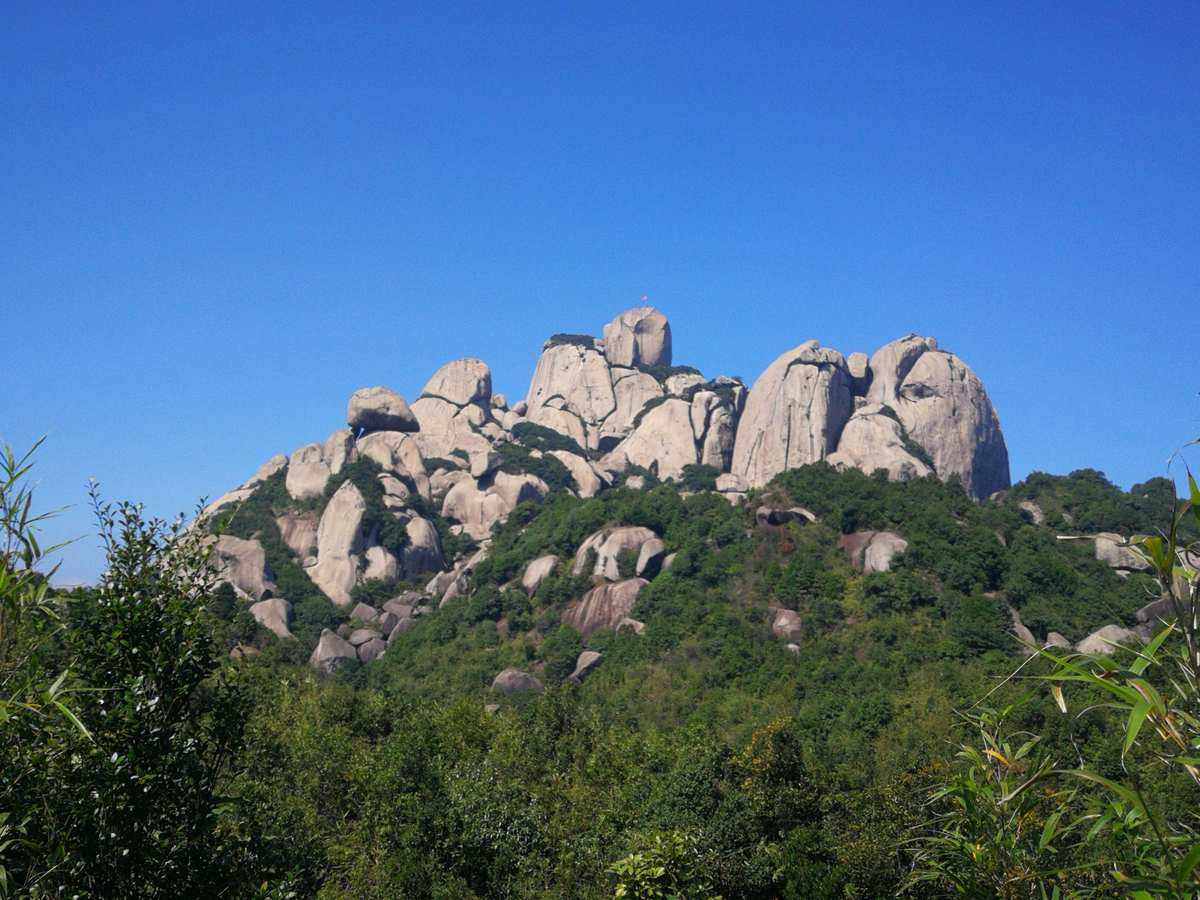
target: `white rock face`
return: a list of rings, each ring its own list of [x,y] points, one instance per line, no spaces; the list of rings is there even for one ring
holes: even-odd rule
[[[662,570],[666,555],[666,550],[664,542],[656,537],[641,544],[636,565],[636,576],[652,579]]]
[[[289,511],[275,519],[284,542],[301,561],[312,553],[316,546],[316,540],[318,520],[315,512],[305,512]]]
[[[293,637],[289,627],[292,614],[292,605],[287,600],[280,598],[272,598],[252,604],[248,611],[259,624],[271,631],[281,639],[289,639]]]
[[[526,672],[513,668],[508,668],[499,673],[493,681],[492,688],[506,695],[525,692],[542,693],[544,688],[540,681],[534,676]]]
[[[447,363],[437,370],[422,389],[421,397],[432,396],[442,398],[460,408],[470,404],[491,405],[492,395],[492,383],[490,369],[483,361],[476,358],[460,358]]]
[[[847,355],[847,369],[856,386],[864,385],[867,381],[870,373],[869,360],[866,354],[861,352],[855,352]]]
[[[526,416],[532,422],[552,428],[570,436],[587,449],[597,449],[601,424],[616,408],[616,400],[607,360],[597,349],[573,344],[560,344],[545,349],[538,361],[526,399],[528,409]]]
[[[741,476],[731,473],[725,473],[718,476],[716,480],[716,488],[718,492],[725,493],[744,493],[749,490],[749,486],[745,480]]]
[[[604,487],[604,482],[592,464],[586,459],[574,453],[562,450],[552,450],[547,453],[563,463],[570,473],[576,484],[578,495],[582,498],[589,498],[594,496]]]
[[[352,603],[350,592],[356,582],[363,540],[360,527],[367,507],[357,487],[347,480],[338,489],[328,503],[319,523],[317,535],[317,563],[306,570],[314,583],[338,606],[347,606]]]
[[[1100,533],[1095,536],[1095,558],[1115,569],[1130,571],[1141,571],[1149,568],[1149,564],[1130,547],[1126,545],[1126,539],[1117,533]]]
[[[905,378],[892,405],[912,440],[923,447],[932,459],[937,474],[944,479],[957,474],[969,494],[980,499],[1010,486],[1008,453],[997,416],[978,377],[954,354],[931,350],[920,355]]]
[[[934,474],[929,466],[905,447],[903,427],[893,415],[888,415],[883,404],[870,404],[859,409],[851,417],[843,430],[835,452],[828,457],[828,462],[839,469],[855,468],[869,474],[877,469],[886,469],[889,479],[905,481]]]
[[[385,472],[406,480],[414,485],[419,495],[428,500],[432,495],[418,436],[392,431],[379,431],[365,436],[357,442],[356,453],[376,462]]]
[[[935,339],[910,334],[879,349],[870,359],[871,381],[867,396],[869,403],[886,405],[895,412],[910,439],[926,451],[939,478],[960,477],[967,492],[980,500],[1010,486],[1007,450],[997,416],[978,377],[955,355],[938,349]]]
[[[779,472],[824,459],[835,450],[838,437],[852,410],[851,380],[843,356],[835,350],[820,347],[816,341],[809,341],[779,356],[756,381],[751,389],[737,429],[731,471],[741,476],[753,487],[763,486]]]
[[[639,593],[648,582],[641,578],[632,578],[620,582],[602,585],[589,590],[580,600],[569,603],[562,615],[562,622],[575,628],[586,638],[594,631],[600,628],[615,628],[633,609]]]
[[[1111,655],[1116,652],[1115,644],[1127,647],[1137,647],[1141,642],[1134,631],[1114,624],[1110,624],[1098,629],[1079,642],[1076,646],[1077,652],[1095,655]]]
[[[310,657],[309,664],[314,668],[327,673],[333,673],[348,663],[357,659],[356,649],[349,643],[332,631],[326,629],[322,632],[317,646]]]
[[[457,469],[449,471],[438,469],[430,478],[430,488],[433,496],[443,498],[454,485],[466,481],[474,482],[468,472]]]
[[[797,612],[793,610],[782,608],[776,611],[772,624],[772,632],[777,638],[790,642],[799,640],[803,635],[803,626],[801,618]]]
[[[584,650],[579,656],[574,670],[567,680],[572,683],[579,684],[598,666],[602,659],[602,654],[596,651]]]
[[[325,461],[323,444],[311,443],[296,450],[290,457],[285,482],[286,490],[294,499],[301,500],[317,497],[322,494],[331,473],[329,465]]]
[[[698,463],[698,455],[692,428],[690,405],[685,400],[671,398],[646,411],[637,427],[612,453],[624,456],[630,463],[656,472],[660,478],[680,478],[685,465]]]
[[[231,585],[238,596],[256,600],[275,592],[274,575],[267,563],[264,549],[257,540],[237,538],[231,535],[222,535],[214,542],[214,555],[219,577]]]
[[[690,415],[700,463],[724,471],[730,467],[736,437],[736,410],[719,395],[711,391],[697,391],[692,397]]]
[[[882,531],[862,531],[841,536],[838,543],[847,553],[852,566],[865,574],[889,571],[891,563],[895,556],[905,551],[908,545],[906,540],[894,532]]]
[[[409,577],[441,570],[445,564],[437,530],[428,520],[420,517],[412,517],[404,527],[410,541],[403,551],[402,568],[405,576]]]
[[[366,548],[363,555],[366,564],[361,577],[361,581],[371,581],[375,580],[388,582],[398,580],[401,569],[399,561],[393,554],[382,546],[374,545]]]
[[[649,402],[664,395],[663,389],[655,379],[647,373],[634,369],[614,369],[612,373],[614,382],[613,386],[616,408],[604,421],[602,432],[619,437],[624,436],[632,429],[634,420],[638,413]]]
[[[402,431],[416,431],[418,426],[417,422],[403,397],[389,388],[382,386],[359,388],[349,399],[347,411],[347,422],[352,432],[381,430]]]
[[[624,551],[640,552],[643,545],[650,541],[658,540],[657,535],[650,529],[639,526],[622,526],[597,532],[585,539],[576,553],[572,573],[577,576],[584,573],[589,552],[595,549],[597,556],[591,574],[612,581],[617,581],[622,577],[619,571],[618,556]]]
[[[671,396],[683,397],[688,389],[705,383],[705,377],[698,373],[680,373],[666,378],[665,383],[666,392]]]
[[[528,595],[532,596],[545,579],[551,574],[558,564],[558,558],[553,555],[546,555],[532,560],[526,567],[521,580],[521,585]]]
[[[653,307],[647,306],[626,310],[604,327],[604,353],[610,364],[616,366],[671,366],[672,344],[670,326],[665,316]]]
[[[475,429],[491,424],[489,409],[472,403],[458,408],[443,398],[429,396],[418,399],[411,408],[421,425],[421,432],[412,436],[424,457],[450,457],[455,450],[462,450],[468,453],[485,452],[490,449],[492,443]]]
[[[474,358],[464,358],[450,361],[437,370],[427,383],[420,398],[412,404],[412,411],[420,425],[420,432],[414,436],[422,454],[427,457],[450,457],[454,450],[463,450],[471,454],[488,452],[492,442],[480,432],[491,433],[499,437],[503,432],[493,419],[491,373],[486,363]]]
[[[908,374],[917,360],[927,351],[937,349],[937,342],[932,338],[909,334],[879,348],[872,356],[869,363],[872,379],[867,395],[868,403],[891,404]]]
[[[331,475],[337,475],[346,463],[354,461],[355,455],[355,444],[353,432],[348,428],[334,430],[325,441],[322,450],[323,460],[328,467]]]
[[[460,522],[468,534],[477,540],[482,540],[490,535],[493,524],[503,521],[519,503],[527,501],[540,502],[549,492],[548,486],[534,475],[497,472],[491,486],[481,489],[474,480],[458,482],[448,491],[443,502],[442,515]]]

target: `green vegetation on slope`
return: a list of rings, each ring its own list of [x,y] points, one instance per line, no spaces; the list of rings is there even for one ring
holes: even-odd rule
[[[1039,734],[1038,752],[1059,760],[1085,759],[1101,777],[1120,778],[1127,765],[1152,766],[1153,753],[1135,745],[1123,761],[1118,720],[1088,695],[1077,699],[1088,715],[1063,716],[1049,694],[1007,677],[1024,657],[1007,630],[1010,603],[1039,635],[1054,628],[1074,639],[1107,622],[1129,622],[1154,582],[1146,575],[1120,579],[1084,547],[1030,523],[1017,506],[1021,485],[1003,503],[975,504],[956,486],[925,479],[904,484],[814,465],[782,475],[752,502],[812,509],[819,522],[756,527],[753,506],[736,508],[711,491],[683,497],[679,485],[612,490],[585,501],[557,491],[541,505],[521,505],[494,536],[489,555],[472,573],[470,593],[421,618],[375,662],[324,678],[301,664],[303,644],[254,635],[266,652],[238,663],[224,662],[207,626],[229,644],[246,636],[239,601],[211,586],[183,537],[121,506],[120,527],[108,526],[112,579],[57,604],[67,628],[56,632],[30,599],[34,579],[17,591],[0,579],[6,607],[25,609],[13,645],[30,649],[2,673],[20,672],[36,698],[66,668],[80,728],[27,716],[0,723],[0,828],[17,829],[18,843],[0,842],[0,866],[20,894],[30,886],[84,896],[577,897],[721,896],[729,898],[892,896],[910,880],[929,787],[961,776],[950,758],[962,735],[958,711],[985,697],[997,709],[1013,703],[1004,727]],[[675,561],[641,592],[633,615],[646,624],[642,635],[598,630],[585,640],[561,621],[564,608],[590,586],[570,565],[582,540],[602,527],[642,525],[660,534]],[[273,516],[296,507],[278,479],[261,487],[226,525],[232,533],[263,539],[277,576],[294,562],[278,535]],[[852,568],[838,540],[863,529],[895,529],[909,544],[887,572],[863,575]],[[947,855],[964,884],[987,887],[1008,862],[1041,859],[1033,849],[975,861]],[[1056,867],[1127,858],[1130,845],[1108,831],[1100,845],[1056,847]],[[1191,822],[1195,786],[1168,773],[1161,778],[1162,811],[1175,824]],[[548,690],[504,698],[488,689],[494,675],[509,665],[536,672]],[[797,610],[805,630],[794,653],[770,633],[773,607]],[[530,561],[549,553],[561,562],[531,598],[513,584]],[[1002,821],[982,814],[956,827],[965,853],[989,833],[1008,840]],[[603,652],[602,663],[578,686],[564,680],[584,646]],[[913,893],[945,897],[955,886],[937,868]],[[1063,508],[1081,510],[1087,501],[1067,482],[1054,485]],[[1029,814],[1042,830],[1051,812],[1039,799]],[[1079,875],[1070,888],[1103,884],[1103,876]],[[95,840],[79,838],[92,822],[104,823]],[[1036,659],[1024,673],[1045,674],[1050,666]],[[1161,496],[1143,515],[1166,515]],[[1082,810],[1102,793],[1072,797]],[[344,477],[374,478],[367,466]]]

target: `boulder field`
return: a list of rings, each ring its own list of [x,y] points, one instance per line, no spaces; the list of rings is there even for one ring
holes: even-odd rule
[[[1008,455],[999,421],[980,379],[963,361],[929,337],[907,334],[871,353],[842,353],[811,339],[779,355],[750,386],[731,376],[706,377],[695,368],[674,364],[672,329],[662,312],[648,306],[625,310],[602,328],[602,336],[556,333],[544,343],[523,399],[513,404],[493,390],[491,369],[479,358],[452,359],[435,372],[412,403],[386,385],[360,388],[348,399],[345,427],[262,464],[252,477],[206,508],[208,517],[249,499],[265,485],[280,485],[292,507],[275,518],[280,537],[307,577],[332,603],[349,610],[357,587],[368,582],[424,584],[429,603],[447,603],[464,592],[471,569],[485,558],[491,531],[523,503],[538,503],[558,488],[587,498],[618,484],[637,488],[649,478],[685,480],[698,471],[729,501],[737,503],[785,470],[820,461],[903,480],[931,476],[958,480],[978,500],[1010,486]],[[548,556],[531,564],[520,585],[530,593],[561,564],[598,582],[564,614],[584,632],[596,627],[637,627],[629,615],[641,586],[670,563],[661,540],[646,529],[613,527],[591,536],[571,564]],[[275,577],[256,538],[221,536],[213,546],[222,573],[243,600],[262,603],[276,594]],[[357,644],[331,632],[321,639],[313,664],[325,669],[384,653],[387,638],[410,617],[395,615],[396,622],[370,622],[371,636]],[[847,550],[864,571],[882,570],[905,543],[897,535],[863,534]],[[288,634],[289,609],[279,600],[256,610],[256,618],[281,636]],[[450,533],[480,544],[469,559],[446,560],[442,544],[448,522]],[[760,510],[766,526],[804,518],[803,510]],[[798,622],[777,628],[789,640],[798,635]]]

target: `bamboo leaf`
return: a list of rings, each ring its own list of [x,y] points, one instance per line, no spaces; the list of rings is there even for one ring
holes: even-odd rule
[[[1123,758],[1134,743],[1151,708],[1151,704],[1146,700],[1132,709],[1126,728],[1126,735],[1122,751]]]
[[[1176,880],[1183,881],[1190,879],[1192,872],[1200,861],[1200,841],[1193,845],[1180,863],[1176,871]]]
[[[90,732],[86,727],[68,707],[60,701],[54,700],[54,705],[80,732],[88,741],[92,740],[92,736]]]

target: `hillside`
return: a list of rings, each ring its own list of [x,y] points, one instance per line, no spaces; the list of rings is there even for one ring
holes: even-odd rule
[[[41,549],[27,537],[23,463],[7,455],[2,501],[11,550],[1,571],[4,684],[18,685],[0,726],[0,897],[9,882],[98,897],[774,898],[916,896],[1092,896],[1135,872],[1157,876],[1155,896],[1172,896],[1193,843],[1196,728],[1159,652],[1191,652],[1161,630],[1185,595],[1195,609],[1195,555],[1155,558],[1138,537],[1168,529],[1179,508],[1171,481],[1155,477],[1124,492],[1093,469],[1010,482],[1000,424],[977,377],[931,339],[907,336],[865,357],[805,343],[781,355],[752,385],[672,365],[669,324],[654,310],[619,315],[600,338],[559,334],[546,341],[525,400],[509,405],[479,359],[446,363],[412,404],[384,386],[355,392],[342,430],[269,461],[190,523],[147,520],[137,505],[94,503],[109,566],[99,586],[54,596],[37,567]],[[1064,760],[1079,760],[1094,787],[1148,772],[1157,812],[1182,835],[1163,851],[1135,794],[1043,786]],[[1179,762],[1135,740],[1144,721],[1173,741]],[[1197,537],[1200,514],[1179,524],[1180,548]],[[1040,678],[1063,677],[1076,693],[1046,691]]]

